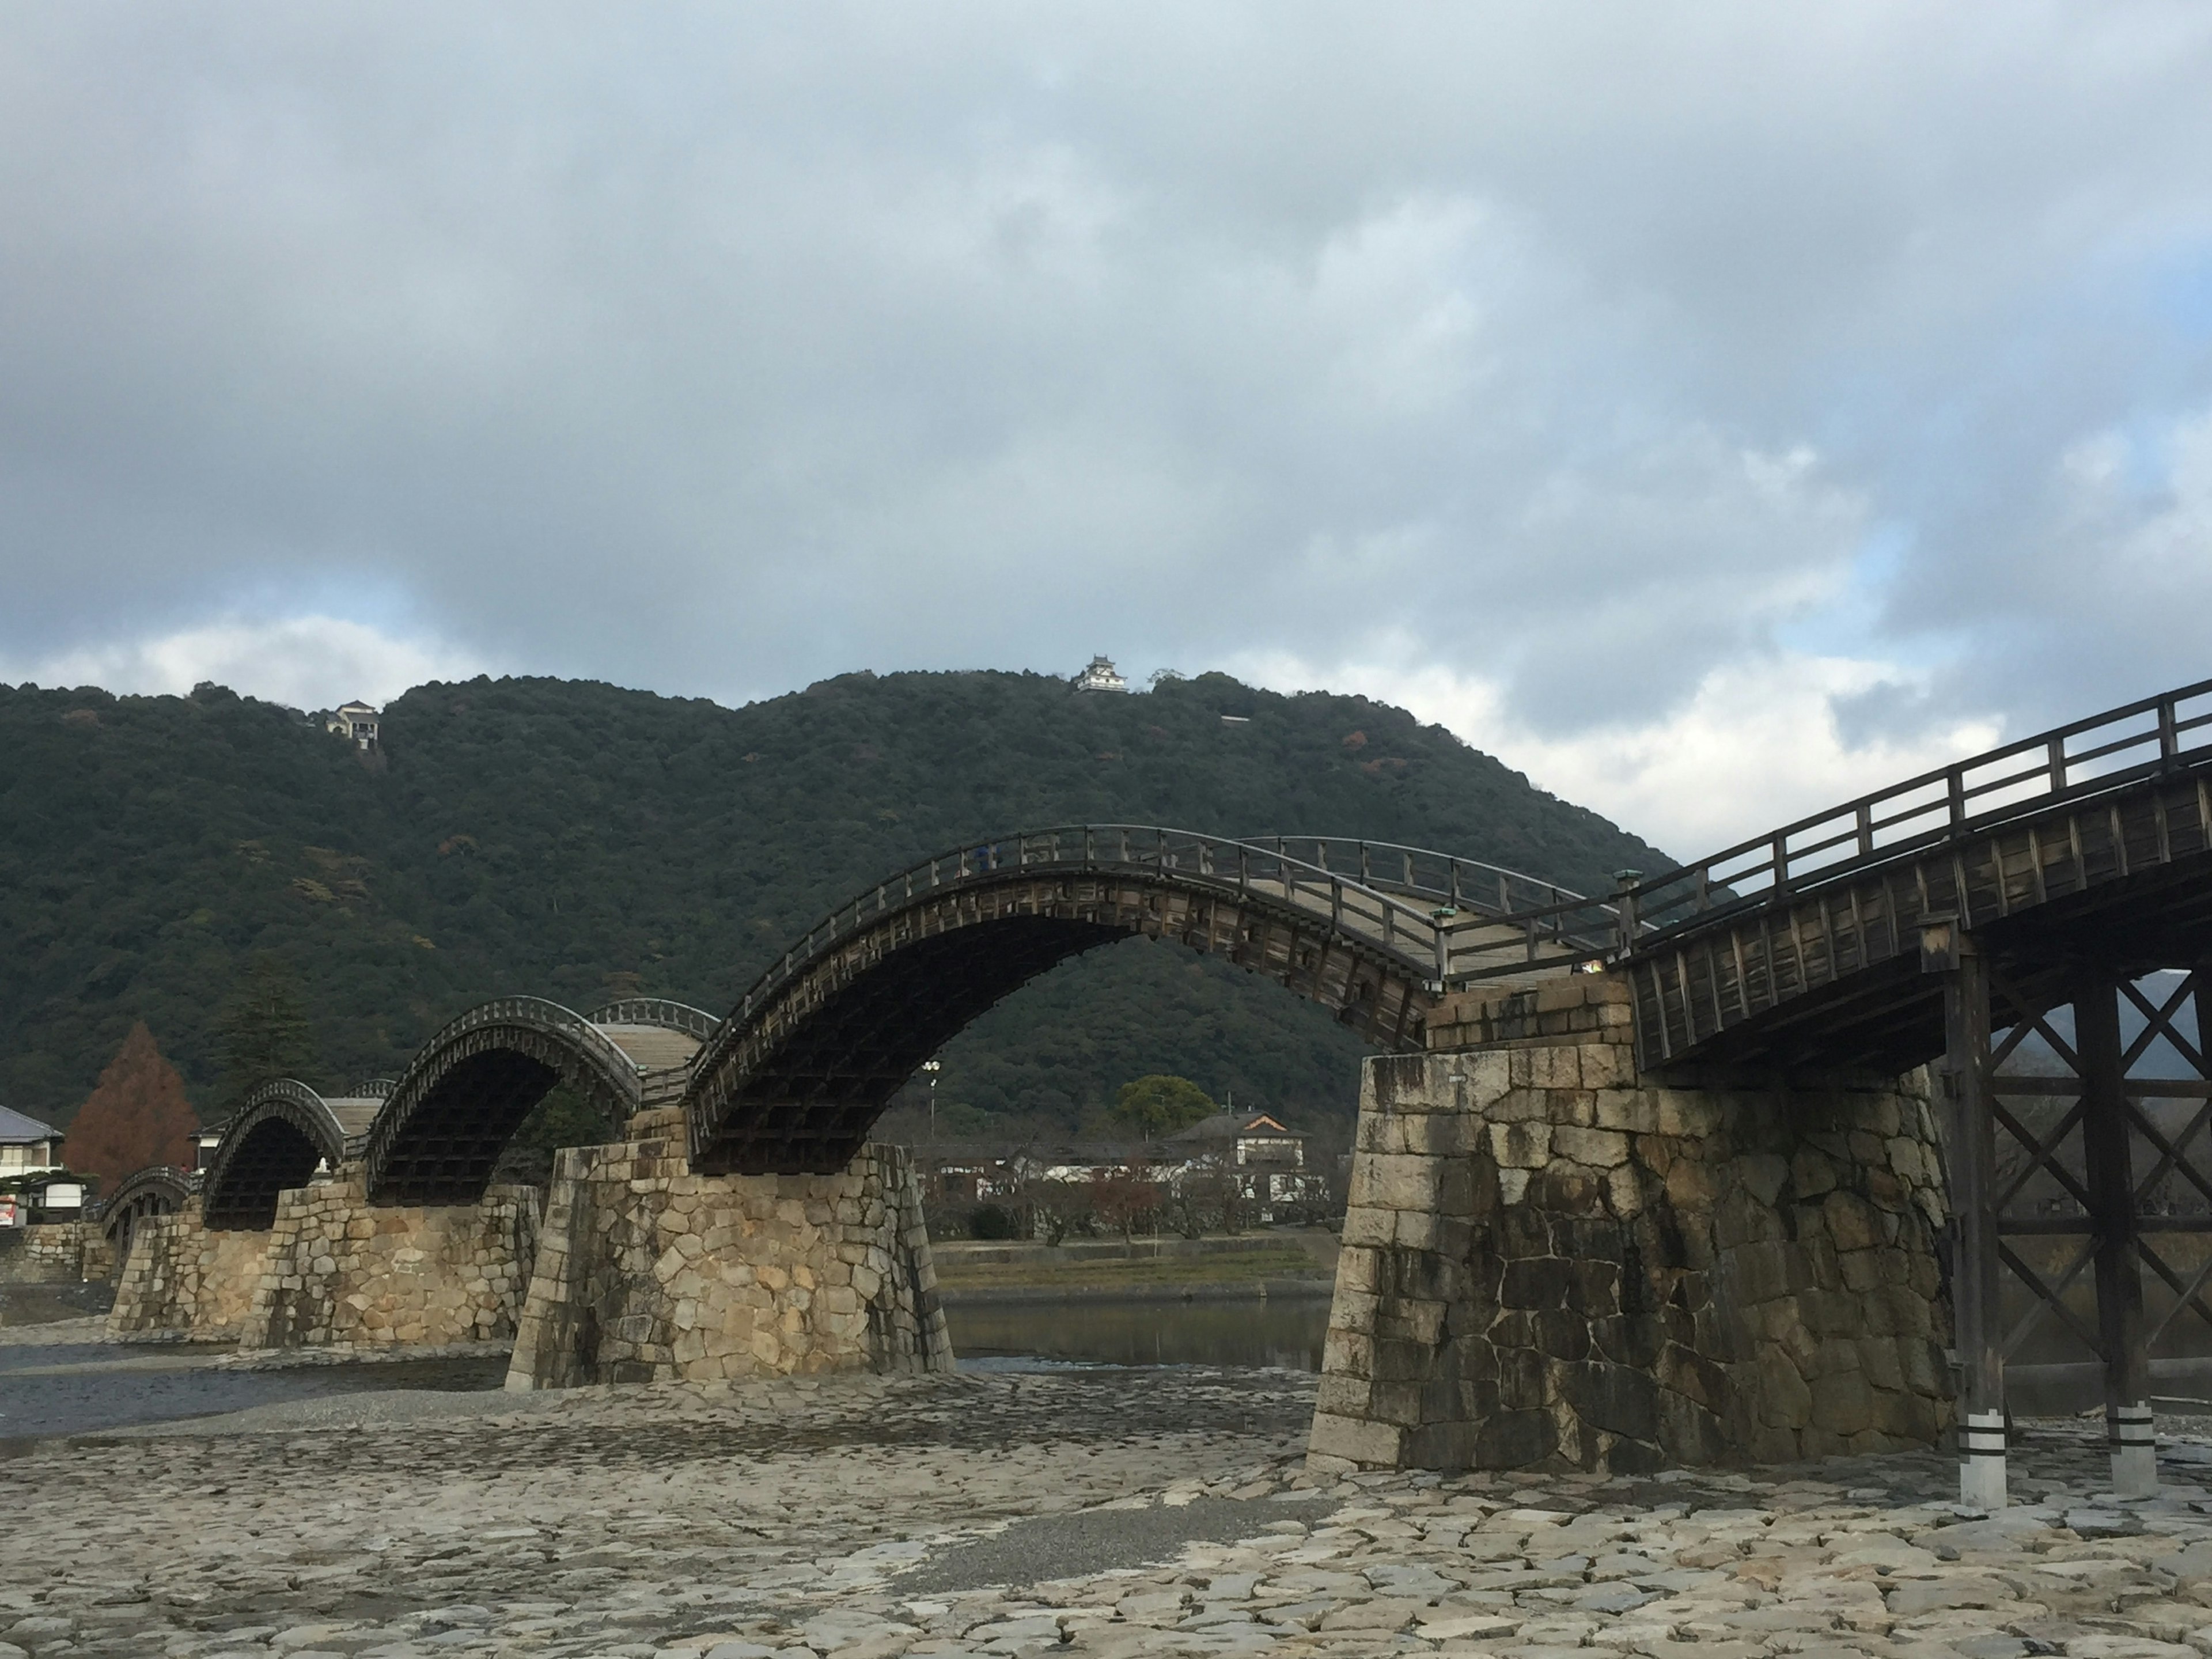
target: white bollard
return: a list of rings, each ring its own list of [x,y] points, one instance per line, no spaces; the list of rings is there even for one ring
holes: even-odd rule
[[[2107,1419],[2112,1483],[2115,1496],[2125,1498],[2147,1498],[2155,1494],[2158,1486],[2153,1412],[2146,1401],[2107,1409]]]
[[[1960,1500],[1964,1504],[1988,1510],[2000,1510],[2007,1504],[2006,1443],[2003,1413],[1998,1412],[1966,1414],[1958,1430],[1960,1455]]]

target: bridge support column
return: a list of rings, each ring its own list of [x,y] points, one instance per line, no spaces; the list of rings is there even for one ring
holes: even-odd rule
[[[493,1187],[477,1204],[438,1206],[371,1206],[360,1165],[349,1163],[333,1178],[281,1194],[264,1264],[239,1336],[246,1348],[436,1346],[501,1340],[512,1334],[536,1250],[537,1194],[525,1188]]]
[[[142,1217],[136,1222],[132,1245],[118,1279],[117,1296],[106,1328],[113,1340],[228,1340],[238,1336],[265,1268],[270,1234],[261,1231],[209,1229],[203,1224],[203,1198],[194,1195],[173,1213]]]
[[[1926,1079],[1839,1079],[1816,1089],[1697,1089],[1652,1086],[1636,1074],[1627,986],[1611,975],[1577,975],[1447,999],[1429,1017],[1430,1052],[1366,1062],[1348,1210],[1309,1457],[1316,1468],[1553,1468],[1638,1474],[1667,1465],[1794,1459],[1931,1444],[1950,1421],[1951,1392],[1938,1344],[1945,1319],[1936,1243],[1943,1217],[1941,1171]]]
[[[2130,1141],[2132,1138],[2116,983],[2110,975],[2091,974],[2075,989],[2075,1037],[2082,1091],[2084,1164],[2096,1243],[2096,1291],[2113,1490],[2120,1497],[2147,1497],[2156,1492],[2157,1481]]]
[[[950,1370],[953,1367],[914,1173],[902,1149],[871,1145],[836,1175],[702,1176],[690,1172],[680,1110],[638,1113],[625,1144],[568,1149],[559,1154],[535,1273],[520,1324],[507,1387],[518,1391],[593,1383],[830,1372]]]
[[[1990,995],[1986,966],[1971,934],[1954,922],[1943,921],[1923,928],[1923,969],[1945,975],[1946,1054],[1941,1073],[1946,1120],[1945,1141],[1954,1218],[1954,1334],[1959,1377],[1960,1501],[1991,1510],[2008,1502],[2002,1340],[1998,1291],[2000,1250],[1996,1210]]]

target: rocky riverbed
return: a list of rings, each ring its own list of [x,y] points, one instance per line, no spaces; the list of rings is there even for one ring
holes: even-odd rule
[[[1638,1480],[1414,1475],[1310,1479],[1299,1462],[1311,1379],[1274,1371],[1092,1370],[1048,1373],[593,1389],[522,1396],[385,1393],[264,1407],[237,1416],[41,1443],[7,1464],[9,1507],[0,1523],[0,1655],[410,1658],[446,1655],[634,1656],[635,1659],[886,1659],[897,1655],[1492,1654],[1532,1659],[1810,1656],[1814,1659],[2196,1659],[2212,1647],[2212,1500],[2195,1483],[2212,1454],[2185,1423],[2167,1434],[2162,1496],[2132,1504],[2105,1497],[2100,1425],[2037,1423],[2014,1461],[2014,1488],[2031,1501],[1985,1518],[1954,1508],[1954,1466],[1935,1453]]]

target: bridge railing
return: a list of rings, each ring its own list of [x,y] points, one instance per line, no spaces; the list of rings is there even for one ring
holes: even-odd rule
[[[1252,839],[1322,870],[1358,873],[1360,884],[1423,899],[1446,936],[1442,977],[1448,983],[1518,974],[1569,957],[1599,958],[1616,949],[1623,935],[1617,903],[1494,865],[1424,848],[1350,837],[1274,837]]]
[[[451,1038],[485,1026],[517,1024],[571,1031],[583,1045],[618,1067],[617,1075],[635,1077],[641,1068],[624,1051],[586,1017],[550,1000],[530,996],[514,996],[493,1000],[471,1008],[441,1029],[420,1051],[421,1055],[430,1055]]]
[[[2212,759],[2212,681],[2202,681],[2021,739],[1792,823],[1699,861],[1638,882],[1620,898],[1627,929],[1638,945],[1718,911],[1779,897],[1959,836],[1983,832],[2026,813],[2110,792],[2182,765]]]
[[[1364,885],[1344,873],[1306,862],[1274,846],[1153,826],[1103,824],[1063,826],[963,843],[878,883],[817,922],[750,988],[727,1025],[741,1028],[803,968],[889,913],[935,892],[1016,872],[1090,873],[1156,870],[1225,890],[1261,892],[1322,916],[1441,980],[1449,974],[1449,941],[1433,908],[1407,896]]]
[[[82,1220],[96,1223],[106,1218],[115,1205],[146,1191],[164,1187],[182,1190],[187,1194],[199,1190],[201,1173],[171,1165],[143,1166],[125,1176],[109,1194],[88,1202],[82,1209]]]
[[[1248,845],[1269,847],[1305,866],[1354,878],[1362,886],[1410,895],[1458,909],[1474,909],[1501,916],[1530,912],[1555,904],[1593,902],[1572,890],[1497,866],[1431,850],[1358,838],[1277,836],[1244,838]]]

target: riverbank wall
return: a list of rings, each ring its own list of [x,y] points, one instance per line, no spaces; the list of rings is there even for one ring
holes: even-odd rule
[[[111,1277],[113,1270],[112,1249],[95,1224],[81,1221],[45,1223],[0,1231],[0,1284],[42,1285],[89,1282]]]

